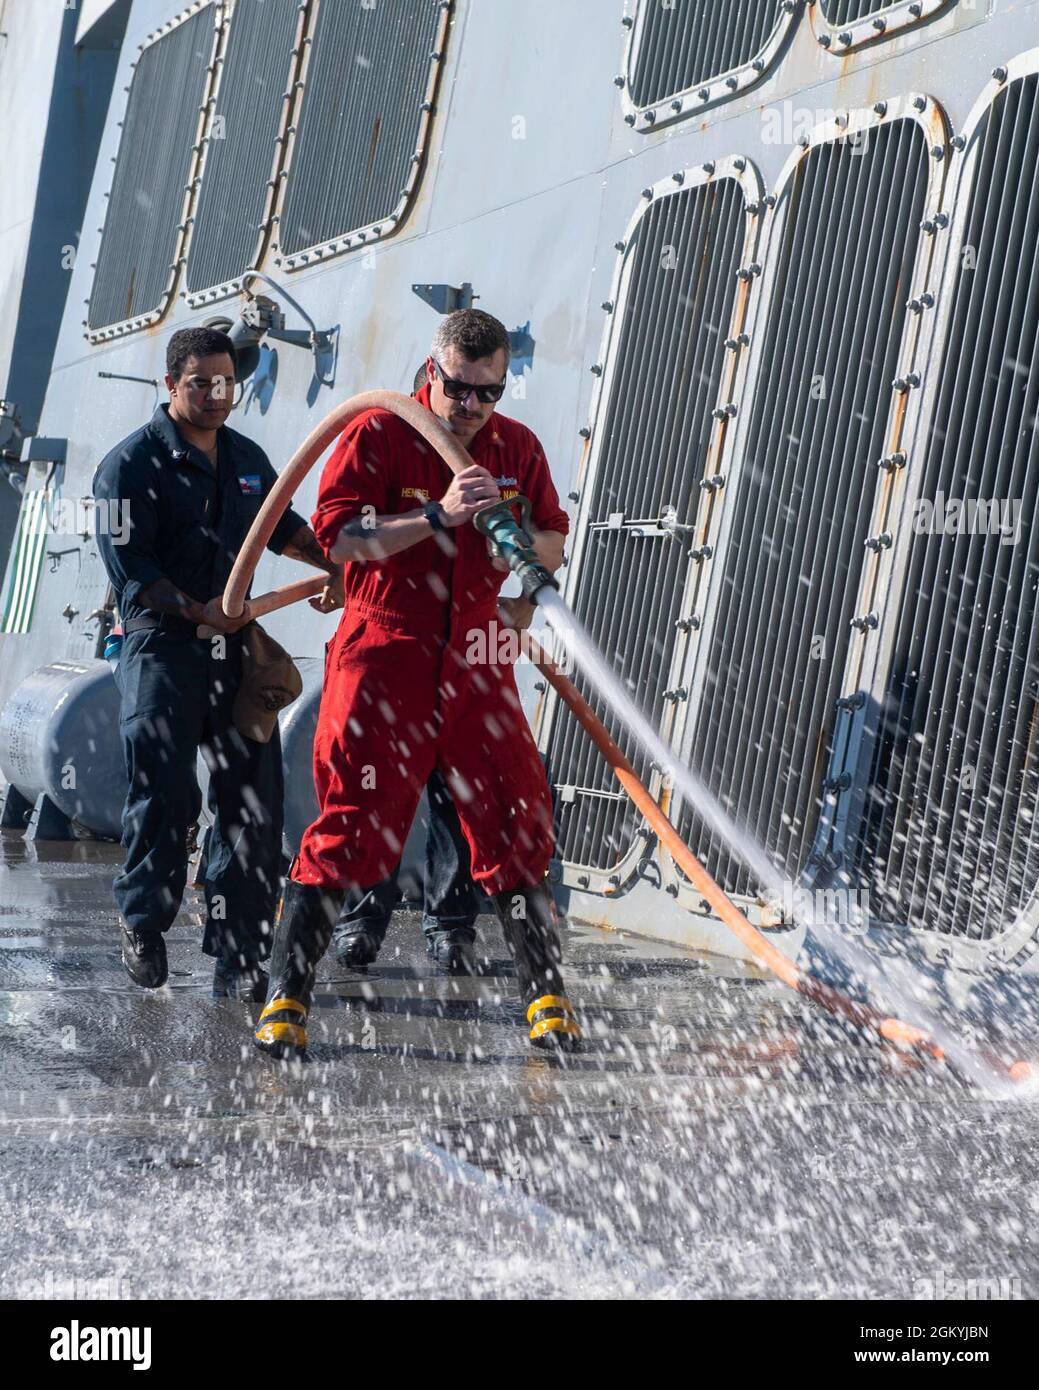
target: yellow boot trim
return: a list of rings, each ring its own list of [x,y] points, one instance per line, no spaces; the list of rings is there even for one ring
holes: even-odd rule
[[[261,1012],[260,1021],[272,1013],[284,1010],[290,1010],[298,1012],[306,1018],[308,1011],[302,1004],[291,998],[280,997],[267,1004]]]
[[[256,1042],[267,1044],[275,1044],[288,1043],[299,1048],[305,1048],[307,1040],[306,1029],[300,1025],[282,1022],[262,1024],[255,1033]]]
[[[527,1022],[532,1022],[535,1014],[549,1008],[556,1008],[564,1010],[573,1016],[574,1011],[570,1002],[566,997],[547,995],[533,1001],[527,1010]]]
[[[530,1039],[535,1039],[549,1032],[561,1032],[576,1038],[582,1038],[581,1029],[574,1018],[551,1017],[534,1024],[530,1031]]]

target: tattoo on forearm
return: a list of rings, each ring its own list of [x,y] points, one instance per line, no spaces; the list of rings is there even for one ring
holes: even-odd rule
[[[333,575],[339,568],[326,557],[310,528],[306,526],[296,533],[284,550],[284,554],[290,558],[297,559]]]
[[[449,536],[441,532],[433,532],[421,509],[398,514],[375,515],[373,507],[365,507],[366,514],[344,523],[337,538],[334,553],[350,555],[351,562],[361,563],[378,562],[432,537],[440,548],[451,557],[456,553],[456,544]]]

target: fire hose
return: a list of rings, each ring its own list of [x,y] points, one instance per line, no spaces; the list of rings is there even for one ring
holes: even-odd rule
[[[275,527],[311,468],[354,418],[371,409],[391,411],[412,427],[440,456],[455,475],[472,464],[470,456],[433,415],[410,396],[383,390],[375,390],[354,396],[333,410],[299,446],[267,497],[248,534],[225,587],[222,604],[225,615],[235,618],[242,614],[248,589],[259,561]],[[525,592],[532,600],[538,589],[546,584],[557,587],[550,573],[538,564],[529,538],[513,519],[509,503],[497,503],[479,513],[479,526],[519,576]],[[323,576],[294,582],[249,601],[251,615],[258,617],[320,592],[328,581]],[[522,505],[527,499],[514,499]]]
[[[753,925],[695,857],[637,775],[636,770],[573,683],[543,651],[530,633],[522,634],[522,648],[566,704],[613,771],[619,783],[684,874],[753,958],[792,990],[865,1031],[875,1033],[884,1041],[941,1061],[946,1054],[922,1029],[885,1015],[868,1004],[855,1001],[798,966]],[[431,413],[411,397],[378,389],[353,397],[332,411],[295,452],[258,513],[230,575],[221,604],[228,617],[240,617],[257,564],[277,524],[309,470],[354,418],[371,409],[389,410],[414,428],[455,474],[471,464],[471,458]],[[523,498],[492,504],[473,519],[520,578],[526,596],[536,603],[538,591],[545,586],[558,587],[551,574],[538,563],[530,537],[512,514],[511,506]],[[321,591],[327,581],[322,576],[291,583],[250,601],[251,614],[261,616]],[[1030,1064],[1019,1061],[1002,1068],[1012,1080],[1021,1081],[1034,1074]],[[529,524],[529,502],[523,513],[523,524]]]

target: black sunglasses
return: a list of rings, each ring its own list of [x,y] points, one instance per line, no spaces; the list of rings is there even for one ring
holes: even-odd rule
[[[436,359],[432,359],[442,382],[446,397],[455,400],[465,400],[471,392],[475,392],[478,401],[482,403],[490,403],[499,401],[504,393],[506,383],[505,379],[498,385],[479,385],[458,379],[448,377]]]

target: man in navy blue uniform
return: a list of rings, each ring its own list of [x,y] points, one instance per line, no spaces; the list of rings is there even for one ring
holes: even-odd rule
[[[231,714],[242,675],[243,628],[252,619],[248,606],[236,621],[223,615],[220,599],[235,558],[277,474],[260,446],[225,425],[234,400],[235,347],[224,333],[197,327],[176,332],[168,343],[166,384],[170,396],[148,423],[110,451],[94,474],[94,497],[105,504],[115,501],[130,522],[128,538],[98,534],[99,549],[114,590],[125,636],[117,673],[121,699],[120,729],[130,784],[123,815],[125,861],[113,887],[121,917],[123,963],[132,981],[149,989],[163,985],[168,973],[164,936],[179,912],[187,875],[187,834],[201,807],[195,760],[200,747],[210,770],[209,802],[214,821],[208,837],[204,886],[208,914],[202,952],[216,959],[214,995],[264,999],[267,980],[259,965],[269,954],[281,872],[283,777],[277,722],[268,742],[258,742],[235,729]],[[342,570],[327,560],[306,522],[290,508],[273,533],[268,548],[329,572],[329,585],[310,603],[324,613],[342,606]],[[213,636],[198,637],[200,625],[213,630]]]

